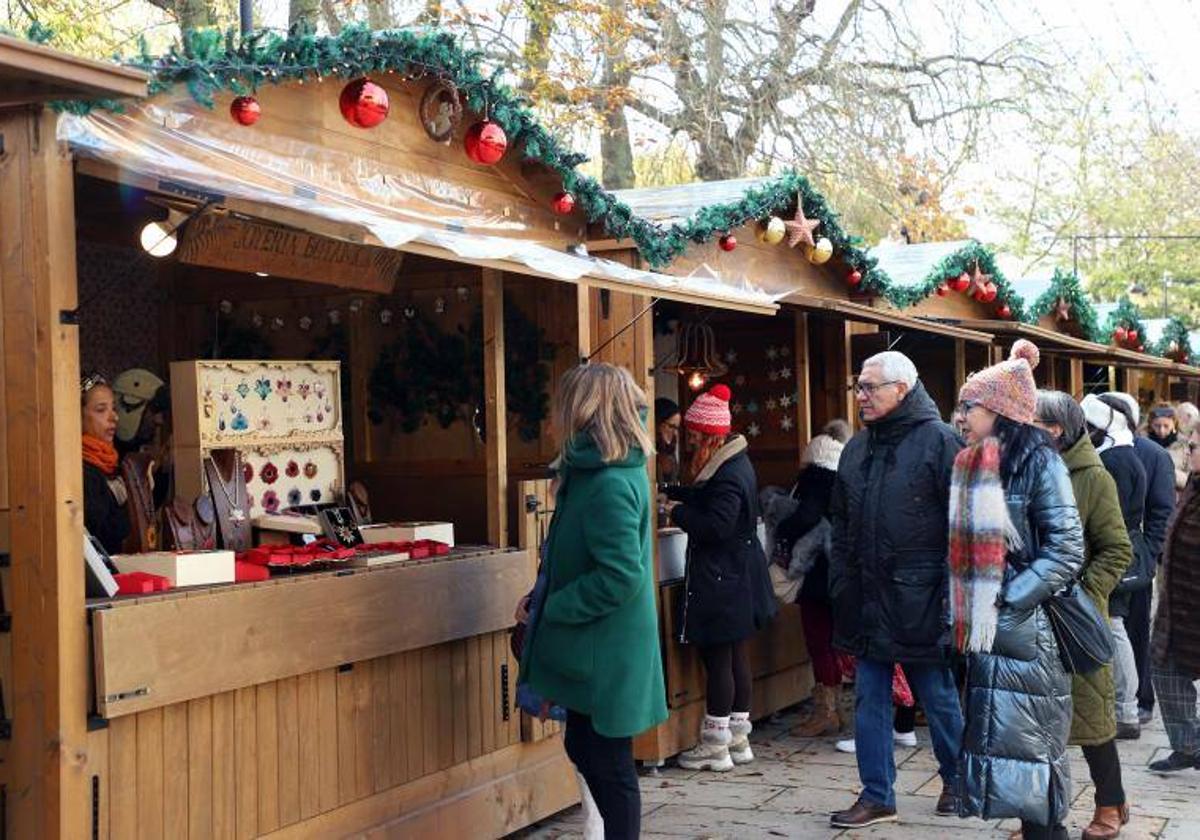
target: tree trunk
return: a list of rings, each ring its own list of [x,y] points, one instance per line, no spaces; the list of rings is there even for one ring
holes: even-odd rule
[[[522,50],[525,68],[522,74],[520,88],[525,92],[532,92],[548,70],[550,58],[550,42],[554,32],[554,20],[558,5],[552,0],[524,0],[527,22],[526,35]]]
[[[208,26],[216,25],[216,11],[212,0],[177,0],[175,8],[176,17],[181,31],[185,31]]]
[[[305,23],[314,30],[316,29],[320,12],[320,0],[289,0],[289,28],[301,22]]]
[[[443,10],[441,0],[426,0],[424,8],[417,21],[423,25],[433,26],[440,24]]]
[[[602,182],[607,189],[622,189],[635,187],[635,176],[632,150],[625,105],[628,90],[631,80],[631,72],[625,57],[629,39],[627,1],[623,0],[607,0],[607,20],[603,30],[606,35],[603,50],[602,84],[600,96],[604,120],[601,141]]]
[[[368,24],[372,30],[388,29],[394,26],[394,20],[391,9],[390,0],[367,0]]]
[[[321,10],[327,26],[331,34],[336,35],[340,33],[343,25],[333,1],[334,0],[320,0]]]
[[[601,139],[602,181],[604,187],[611,190],[631,188],[635,186],[635,176],[632,151],[626,115],[623,104],[610,109],[605,115],[605,123]]]

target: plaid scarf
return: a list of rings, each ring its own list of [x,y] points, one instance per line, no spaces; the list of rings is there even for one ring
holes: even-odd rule
[[[961,652],[987,653],[991,651],[998,622],[997,597],[1002,587],[1006,558],[1006,542],[1010,542],[1015,533],[1008,515],[1005,492],[1000,477],[1000,441],[993,436],[961,451],[954,461],[949,506],[950,580],[950,614],[955,648]]]

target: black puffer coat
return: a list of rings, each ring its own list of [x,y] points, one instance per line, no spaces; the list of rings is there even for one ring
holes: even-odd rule
[[[1061,664],[1054,634],[1041,604],[1078,574],[1084,558],[1083,534],[1068,470],[1059,455],[1043,444],[1022,454],[1005,490],[1010,517],[1020,537],[1021,547],[1008,552],[998,627],[991,654],[971,654],[968,658],[966,722],[958,775],[961,816],[978,816],[988,820],[1017,817],[1045,827],[1065,820],[1070,802],[1070,775],[1066,747],[1072,719],[1072,683]]]
[[[1147,495],[1147,478],[1145,470],[1133,446],[1113,446],[1100,453],[1101,461],[1116,483],[1120,507],[1133,550],[1134,562],[1127,570],[1117,588],[1110,597],[1109,611],[1112,617],[1128,617],[1132,592],[1148,585],[1151,578],[1150,572],[1158,558],[1149,555],[1143,528]]]
[[[694,485],[667,489],[668,496],[682,503],[673,509],[671,518],[688,536],[684,605],[679,632],[681,641],[705,646],[747,639],[769,622],[777,610],[767,568],[767,561],[757,534],[758,510],[757,479],[742,436],[734,436],[713,455]]]
[[[807,534],[824,519],[828,518],[832,493],[837,475],[835,471],[810,463],[800,471],[792,495],[798,502],[796,510],[779,524],[775,535],[777,540],[782,542],[788,555],[797,540]],[[829,603],[828,582],[829,560],[824,550],[818,552],[815,562],[805,576],[799,594],[800,599]]]
[[[829,588],[834,612],[834,646],[848,653],[877,662],[935,663],[945,660],[949,642],[947,558],[949,489],[953,462],[962,444],[955,432],[941,420],[936,406],[919,381],[898,408],[849,440],[841,457],[830,510],[833,533]]]

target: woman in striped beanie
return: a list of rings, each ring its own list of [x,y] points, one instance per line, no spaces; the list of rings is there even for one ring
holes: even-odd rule
[[[1035,344],[1018,339],[1008,360],[972,375],[959,392],[969,446],[955,459],[950,496],[950,638],[968,661],[966,725],[958,770],[960,815],[988,819],[1019,818],[1025,838],[1066,838],[1064,823],[1071,800],[1067,742],[1072,715],[1071,682],[1060,661],[1055,638],[1042,604],[1075,578],[1083,562],[1083,537],[1068,470],[1045,433],[1035,426],[1037,397],[1033,371],[1040,356]]]
[[[752,677],[745,641],[770,620],[776,609],[763,548],[757,536],[758,496],[756,474],[747,454],[747,440],[741,435],[731,435],[730,389],[720,383],[695,399],[683,417],[687,446],[690,451],[689,486],[669,488],[671,521],[688,534],[685,598],[680,631],[681,641],[698,645],[706,671],[706,712],[698,746],[680,755],[679,764],[687,769],[725,771],[754,759],[748,739],[751,730],[750,713]]]

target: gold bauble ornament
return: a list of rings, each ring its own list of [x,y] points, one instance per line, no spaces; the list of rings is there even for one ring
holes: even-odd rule
[[[777,244],[781,242],[786,234],[786,226],[782,218],[774,216],[769,219],[763,234],[763,241],[768,244]]]
[[[833,246],[830,240],[825,237],[820,237],[812,247],[807,249],[806,254],[810,262],[815,265],[820,265],[825,263],[833,256]]]

